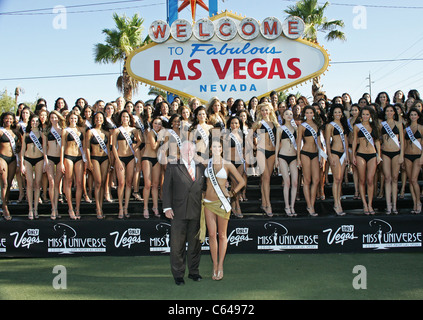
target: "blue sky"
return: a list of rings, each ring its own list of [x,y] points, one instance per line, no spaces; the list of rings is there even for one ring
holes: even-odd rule
[[[64,97],[71,107],[78,97],[84,97],[91,104],[100,99],[107,101],[114,100],[120,95],[115,86],[118,75],[105,75],[57,78],[49,78],[49,76],[119,73],[122,68],[121,64],[94,64],[93,53],[94,44],[104,41],[103,28],[114,28],[112,17],[113,12],[130,16],[137,12],[144,18],[144,38],[152,21],[159,19],[166,20],[166,0],[115,1],[111,0],[46,0],[40,1],[18,0],[0,0],[0,37],[2,45],[0,52],[0,89],[13,93],[18,85],[26,92],[19,97],[19,101],[33,101],[38,97],[46,98],[50,111],[57,97]],[[324,41],[324,34],[319,34],[319,43],[329,52],[332,63],[328,70],[321,79],[329,99],[348,91],[355,102],[365,92],[369,91],[367,76],[371,73],[373,99],[380,91],[386,91],[392,98],[395,91],[401,89],[406,93],[411,89],[416,89],[423,93],[423,31],[420,26],[423,9],[423,1],[411,0],[395,1],[387,0],[383,1],[377,0],[362,2],[355,0],[333,0],[326,14],[329,19],[342,19],[345,23],[346,42],[337,41],[331,42]],[[275,16],[282,20],[286,17],[284,9],[296,2],[291,0],[263,0],[259,1],[233,0],[218,1],[219,12],[226,9],[261,21],[268,16]],[[53,8],[60,5],[66,7],[66,26],[63,20],[59,21],[57,13],[53,13]],[[289,92],[302,92],[307,97],[311,97],[311,85],[308,83]],[[147,95],[148,87],[142,85],[138,94],[135,94],[133,100],[153,98]],[[209,15],[203,8],[197,7],[197,19]],[[190,9],[180,13],[180,17],[190,20],[191,14]],[[44,8],[47,10],[4,14],[9,12]],[[398,60],[394,61],[350,63],[356,61],[374,61],[376,60]],[[47,77],[42,79],[14,79],[31,77]],[[63,29],[57,28],[57,22],[66,27]],[[365,10],[357,10],[359,5],[364,6]],[[112,2],[113,4],[91,5]],[[71,7],[76,5],[86,5],[82,7]]]

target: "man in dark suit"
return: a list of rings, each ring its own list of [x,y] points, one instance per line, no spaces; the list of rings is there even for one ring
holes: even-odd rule
[[[199,265],[201,254],[201,242],[196,237],[199,230],[200,223],[202,192],[204,180],[204,166],[200,163],[195,163],[193,159],[195,152],[195,145],[188,141],[184,141],[181,146],[180,151],[181,158],[177,164],[167,164],[163,185],[163,191],[162,204],[166,217],[171,220],[171,236],[170,245],[171,251],[170,255],[171,265],[171,270],[176,284],[180,285],[184,284],[184,278],[187,259],[189,278],[199,282],[202,279],[199,273]],[[186,242],[188,242],[188,248],[186,248]]]

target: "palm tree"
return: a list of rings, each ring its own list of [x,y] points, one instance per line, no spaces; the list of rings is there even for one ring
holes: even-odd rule
[[[113,19],[116,25],[117,29],[103,29],[102,33],[106,35],[105,44],[101,43],[97,43],[94,48],[94,60],[98,63],[110,63],[123,62],[123,67],[122,74],[118,79],[116,85],[119,91],[122,92],[126,101],[132,100],[132,94],[138,90],[139,82],[130,76],[127,72],[125,63],[128,56],[133,50],[141,46],[150,42],[150,38],[147,36],[143,41],[141,38],[142,30],[143,30],[142,26],[144,19],[140,18],[138,14],[136,14],[131,18],[126,17],[126,15],[120,16],[114,12]]]
[[[289,6],[285,11],[287,14],[300,17],[304,21],[305,27],[304,32],[304,36],[317,43],[318,41],[317,36],[318,32],[322,32],[326,33],[325,39],[329,41],[338,40],[346,41],[345,33],[337,29],[344,27],[344,22],[341,20],[328,20],[324,15],[325,10],[329,5],[329,1],[320,7],[317,0],[300,0],[293,6]],[[313,81],[312,91],[313,97],[321,91],[320,77],[315,77]]]

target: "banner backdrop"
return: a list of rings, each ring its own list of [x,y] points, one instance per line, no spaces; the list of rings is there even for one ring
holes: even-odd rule
[[[422,240],[423,216],[402,215],[404,216],[395,216],[357,217],[358,216],[305,218],[288,219],[284,218],[266,219],[231,219],[228,228],[228,253],[347,253],[392,252],[422,252]],[[72,221],[68,220],[56,221],[43,220],[35,221],[13,221],[0,223],[0,257],[47,257],[108,255],[112,256],[159,255],[168,255],[170,251],[170,221],[156,219],[148,221],[132,219],[123,221],[110,220],[101,221],[92,220]],[[208,238],[202,246],[203,253],[209,253]]]

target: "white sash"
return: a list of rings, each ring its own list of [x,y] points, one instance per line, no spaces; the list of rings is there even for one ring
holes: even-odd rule
[[[306,129],[310,131],[315,141],[316,145],[318,149],[319,157],[319,161],[322,156],[325,160],[327,160],[327,156],[325,152],[320,147],[318,143],[317,136],[317,134],[313,128],[308,124],[304,122],[301,125],[305,127]]]
[[[168,131],[173,137],[176,141],[179,148],[181,148],[181,146],[182,142],[180,138],[177,134],[173,129],[168,129]]]
[[[400,147],[400,146],[398,138],[393,132],[389,125],[386,121],[384,121],[381,123],[385,130],[398,147],[399,149]]]
[[[202,138],[203,139],[206,146],[206,148],[209,144],[209,139],[206,133],[202,127],[200,126],[202,125],[197,125],[197,130],[199,131]]]
[[[71,134],[74,139],[74,140],[77,144],[80,150],[82,157],[83,161],[85,162],[87,161],[84,150],[83,151],[83,146],[81,141],[78,135],[72,129],[68,128],[66,128],[66,131],[70,134]]]
[[[135,155],[135,152],[132,146],[133,143],[132,140],[126,131],[121,125],[119,128],[118,128],[125,138],[135,158],[135,163],[137,163],[137,159]]]
[[[284,125],[281,127],[282,129],[288,136],[295,149],[296,150],[297,150],[297,146],[295,137],[294,137],[293,133],[291,133],[289,129]]]
[[[117,127],[113,122],[112,120],[106,117],[106,121],[111,125],[113,129],[116,129]]]
[[[272,130],[268,124],[264,121],[262,120],[261,122],[262,124],[266,129],[269,135],[273,146],[275,146],[275,137]]]
[[[422,150],[422,147],[420,143],[415,137],[410,127],[408,127],[407,126],[406,131],[411,141],[421,150]]]
[[[231,209],[230,201],[225,197],[219,185],[215,175],[214,173],[213,164],[213,159],[212,157],[209,161],[208,166],[207,168],[209,177],[214,189],[220,200],[222,204],[221,208],[224,209],[228,213]]]
[[[245,165],[245,160],[243,156],[243,151],[241,142],[239,141],[235,135],[232,132],[228,135],[234,140],[236,147],[236,149],[240,158],[242,163],[243,163],[244,168],[244,172],[246,170]]]
[[[3,133],[4,134],[7,136],[10,142],[11,147],[14,155],[16,155],[16,146],[15,141],[13,137],[11,135],[4,127],[1,127],[0,129]]]
[[[349,129],[350,132],[353,132],[353,128],[350,121],[350,117],[349,119],[348,117],[347,122]]]
[[[342,165],[346,157],[346,146],[344,133],[340,126],[336,123],[333,120],[330,124],[336,129],[337,129],[340,134],[341,139],[343,144],[344,151],[342,157],[341,155],[340,161],[341,165]]]
[[[92,133],[98,142],[100,146],[107,155],[108,155],[108,152],[107,147],[104,140],[102,139],[95,128],[91,130]]]
[[[18,123],[21,127],[22,128],[22,132],[24,132],[25,133],[27,125],[22,121],[18,121],[20,122]]]
[[[50,131],[55,138],[59,145],[60,147],[61,145],[61,138],[60,134],[56,131],[54,127],[53,128],[52,126]]]
[[[42,152],[40,153],[44,153],[43,150],[42,146],[40,142],[36,136],[35,135],[33,131],[32,130],[29,134],[30,137],[33,142],[39,150],[40,151]]]
[[[86,119],[85,123],[88,128],[91,129],[92,128],[92,124],[90,123],[88,119]]]
[[[278,114],[278,123],[282,126],[283,123],[282,118],[280,114]]]
[[[297,125],[294,119],[291,120],[291,125],[295,128],[297,128]]]
[[[358,124],[357,125],[357,126],[363,133],[366,138],[372,145],[374,148],[374,143],[373,139],[371,135],[364,126],[360,123]]]
[[[134,117],[136,123],[137,123],[140,128],[143,134],[145,132],[145,128],[142,122],[141,123],[141,119],[136,115],[132,116]]]

